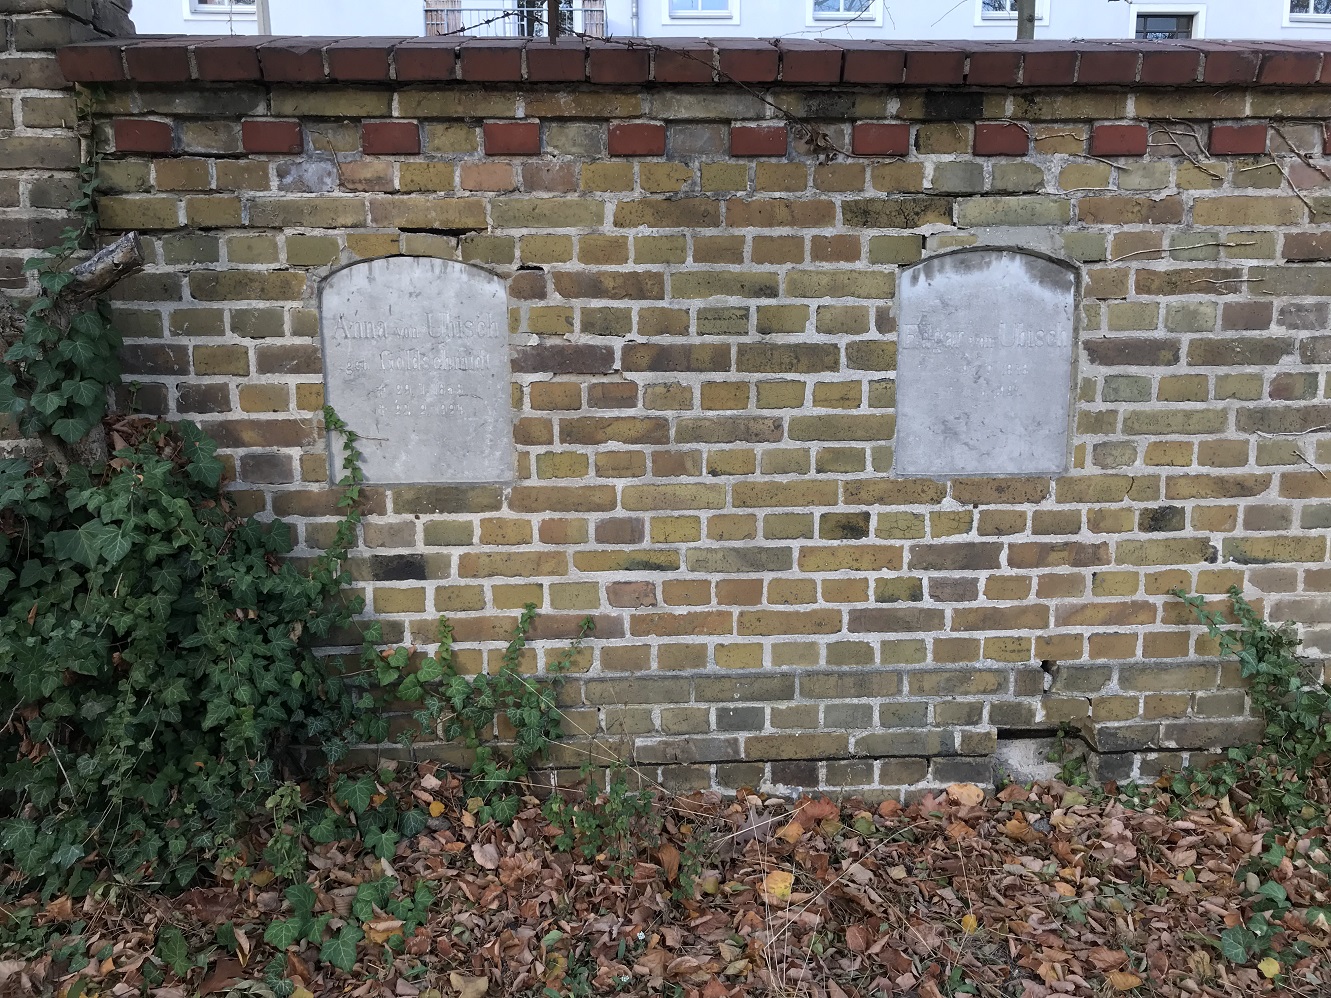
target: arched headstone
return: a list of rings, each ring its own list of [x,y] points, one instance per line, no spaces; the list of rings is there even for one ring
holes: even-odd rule
[[[320,291],[320,317],[326,400],[360,437],[366,480],[379,484],[508,482],[514,477],[513,438],[506,287],[503,279],[479,268],[437,258],[399,256],[359,262],[334,271],[325,281]],[[337,441],[329,441],[332,479],[338,479],[342,454]]]
[[[1072,266],[1013,249],[976,249],[940,255],[904,269],[900,275],[894,472],[903,476],[934,477],[1062,474],[1068,469],[1076,345],[1077,274]]]

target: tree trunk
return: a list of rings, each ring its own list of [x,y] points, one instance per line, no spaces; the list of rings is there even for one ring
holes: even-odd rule
[[[49,316],[51,322],[60,328],[67,324],[76,306],[103,293],[119,281],[141,270],[144,261],[142,247],[137,233],[128,233],[67,271],[73,278],[56,297]],[[99,424],[81,441],[68,445],[50,433],[40,433],[39,438],[62,476],[72,463],[102,463],[107,457],[105,434]],[[22,337],[28,303],[0,294],[0,338],[6,351]],[[23,374],[19,371],[17,393],[25,394]]]

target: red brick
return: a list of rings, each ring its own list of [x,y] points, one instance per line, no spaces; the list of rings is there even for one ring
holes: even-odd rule
[[[720,77],[746,83],[774,82],[779,73],[779,53],[775,46],[759,40],[725,39],[716,41]]]
[[[973,85],[996,86],[1016,86],[1019,82],[1022,64],[1022,54],[1016,51],[987,51],[971,53],[966,81]]]
[[[636,84],[648,82],[650,76],[650,49],[645,46],[630,48],[617,44],[593,45],[588,46],[588,78],[590,82],[604,84]]]
[[[561,41],[554,44],[534,42],[526,47],[527,79],[534,82],[560,82],[583,81],[587,75],[586,46],[580,39],[573,42]]]
[[[904,82],[908,84],[960,84],[964,82],[966,53],[962,51],[930,48],[913,50],[906,53]]]
[[[262,79],[258,48],[252,38],[242,36],[235,38],[221,38],[198,42],[192,46],[197,78],[202,81],[227,82],[257,81]]]
[[[139,82],[185,82],[191,79],[186,41],[176,41],[145,42],[127,45],[125,51],[125,61],[129,78]]]
[[[781,66],[780,75],[782,82],[801,83],[839,83],[841,79],[842,61],[842,52],[839,47],[816,41],[796,40],[782,40],[780,47]]]
[[[90,43],[62,48],[57,53],[58,64],[64,77],[71,82],[112,82],[127,79],[122,64],[122,50],[124,43],[121,39],[109,42]]]
[[[1095,125],[1092,131],[1090,149],[1091,155],[1108,156],[1139,156],[1147,153],[1148,139],[1148,130],[1145,124],[1133,124],[1131,125]]]
[[[788,128],[784,125],[754,125],[750,126],[736,125],[731,128],[730,152],[734,156],[785,156],[788,150]]]
[[[488,122],[483,125],[484,150],[487,155],[535,155],[540,153],[540,129],[538,123],[530,121],[516,122]]]
[[[697,47],[660,38],[654,53],[653,78],[657,83],[708,83],[713,81],[714,49],[703,47]]]
[[[362,148],[364,153],[370,155],[419,154],[421,149],[419,124],[414,121],[367,121],[362,123]]]
[[[350,41],[329,45],[326,50],[330,79],[344,81],[387,81],[391,78],[389,56],[395,44],[402,39],[381,39],[359,38]]]
[[[977,155],[1025,156],[1029,151],[1029,135],[1025,127],[1017,123],[1005,122],[983,122],[976,125],[974,138],[973,151]]]
[[[613,156],[660,156],[665,154],[666,133],[664,125],[652,123],[612,123],[609,128],[608,147],[609,154]]]
[[[116,119],[114,123],[114,138],[116,152],[138,152],[168,154],[172,152],[174,147],[173,127],[169,122],[144,119]]]
[[[1028,51],[1024,56],[1022,81],[1025,86],[1058,85],[1072,84],[1076,75],[1077,54],[1075,50],[1064,49],[1060,46],[1060,50],[1038,51]]]
[[[896,156],[907,156],[910,151],[910,125],[905,123],[856,123],[852,133],[852,152],[857,155]]]
[[[1201,68],[1201,52],[1182,50],[1167,50],[1143,52],[1140,79],[1142,84],[1161,85],[1182,85],[1196,82]]]
[[[1235,47],[1216,48],[1205,51],[1203,82],[1211,85],[1247,84],[1255,82],[1260,61],[1260,53]]]
[[[275,120],[244,120],[242,124],[242,143],[246,153],[297,153],[303,150],[303,141],[301,127],[299,121]]]
[[[1139,52],[1118,50],[1088,51],[1082,50],[1077,75],[1077,82],[1084,84],[1129,84],[1136,81],[1138,68]]]
[[[467,40],[461,46],[460,79],[478,82],[517,82],[522,80],[522,42],[505,40],[492,42],[488,40]]]
[[[1267,138],[1267,124],[1226,125],[1212,125],[1210,136],[1209,150],[1212,155],[1258,155],[1266,152]]]
[[[895,85],[901,83],[904,75],[905,53],[893,48],[889,44],[870,41],[849,41],[843,44],[844,52],[842,78],[846,83]]]
[[[395,48],[393,57],[397,79],[401,81],[423,81],[434,82],[455,79],[457,65],[456,50],[457,40],[435,36],[411,39],[400,44]]]
[[[323,46],[329,39],[311,38],[294,38],[262,45],[259,50],[260,63],[265,81],[290,82],[319,82],[325,79],[323,59]]]
[[[1257,82],[1264,85],[1304,85],[1314,83],[1318,80],[1322,56],[1320,52],[1302,51],[1277,52],[1267,51],[1262,54],[1261,66],[1258,73]]]

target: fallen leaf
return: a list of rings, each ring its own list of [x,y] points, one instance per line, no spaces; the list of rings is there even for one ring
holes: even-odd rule
[[[968,913],[961,918],[961,927],[966,934],[972,934],[978,929],[978,919],[974,914]]]
[[[488,977],[472,977],[463,975],[452,971],[449,976],[450,983],[458,993],[459,998],[481,998],[486,994],[488,987]]]
[[[495,845],[491,843],[481,844],[475,842],[472,846],[473,856],[478,865],[488,870],[497,870],[500,864],[500,859],[498,851]]]
[[[776,838],[781,839],[793,845],[803,836],[805,830],[801,824],[797,821],[791,821],[776,833]]]
[[[764,879],[763,888],[765,892],[780,900],[788,900],[791,896],[793,885],[793,875],[788,872],[779,870],[770,872]]]
[[[1281,971],[1281,966],[1278,960],[1269,956],[1258,962],[1258,968],[1265,978],[1269,980],[1275,978]]]
[[[1134,989],[1142,984],[1142,979],[1134,973],[1120,971],[1113,971],[1106,974],[1106,978],[1112,987],[1118,991],[1126,991]]]
[[[963,806],[976,806],[982,803],[985,795],[983,790],[974,784],[966,783],[955,783],[948,786],[945,791],[948,798],[954,802]]]
[[[678,876],[680,861],[680,852],[672,843],[664,842],[658,850],[658,857],[668,882],[674,882]]]
[[[429,815],[434,818],[440,817],[445,812],[445,805],[439,801],[432,801],[429,806]]]
[[[211,972],[205,978],[199,986],[198,994],[202,996],[226,990],[233,982],[240,978],[244,971],[244,967],[240,960],[227,957],[219,960]]]

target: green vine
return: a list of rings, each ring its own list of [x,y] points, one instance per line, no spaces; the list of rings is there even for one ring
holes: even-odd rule
[[[98,185],[96,157],[80,166],[77,198],[70,206],[77,222],[62,231],[60,244],[25,262],[24,270],[35,273],[41,292],[26,308],[18,336],[8,337],[3,369],[0,373],[0,412],[14,417],[21,432],[34,437],[50,433],[66,443],[78,442],[99,424],[106,411],[106,388],[117,381],[121,372],[117,354],[122,341],[111,324],[110,310],[104,302],[72,303],[60,296],[76,278],[67,265],[72,256],[89,243],[98,226],[93,198]]]
[[[1174,590],[1172,594],[1185,601],[1218,642],[1221,655],[1237,657],[1242,677],[1249,681],[1252,706],[1264,722],[1260,743],[1229,749],[1223,760],[1205,769],[1189,770],[1175,778],[1173,790],[1182,796],[1193,792],[1216,797],[1234,794],[1250,813],[1262,813],[1277,821],[1284,819],[1307,822],[1325,813],[1326,801],[1318,801],[1311,778],[1331,753],[1331,724],[1327,717],[1331,704],[1331,688],[1322,680],[1319,664],[1297,656],[1300,640],[1290,622],[1274,626],[1259,616],[1237,587],[1231,587],[1228,594],[1236,626],[1230,627],[1223,614],[1205,609],[1205,598]]]

